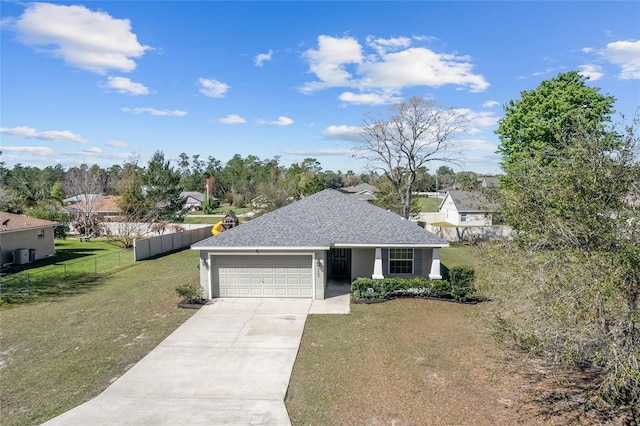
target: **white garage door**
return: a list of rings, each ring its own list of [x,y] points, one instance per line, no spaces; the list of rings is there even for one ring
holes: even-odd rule
[[[214,287],[218,286],[219,292],[219,297],[279,297],[312,298],[312,261],[311,256],[294,255],[262,255],[258,256],[244,255],[212,256],[213,270],[213,281]]]

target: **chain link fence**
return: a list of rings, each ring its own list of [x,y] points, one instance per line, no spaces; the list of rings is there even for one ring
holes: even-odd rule
[[[133,251],[129,249],[83,259],[68,261],[30,270],[22,271],[17,273],[0,275],[0,296],[10,295],[14,296],[53,293],[65,288],[69,288],[91,282],[97,277],[124,267],[134,264]]]

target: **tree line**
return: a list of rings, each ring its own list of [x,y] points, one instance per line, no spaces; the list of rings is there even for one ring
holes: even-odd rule
[[[239,208],[260,195],[276,208],[291,201],[327,188],[340,188],[366,183],[379,186],[382,191],[391,191],[391,184],[386,177],[375,172],[361,173],[324,170],[316,158],[307,158],[288,167],[281,164],[278,155],[268,160],[252,155],[244,157],[237,153],[223,165],[221,161],[210,156],[204,161],[199,153],[190,156],[183,152],[175,163],[165,158],[163,152],[157,151],[146,165],[141,165],[138,158],[132,158],[121,165],[116,164],[106,168],[88,164],[66,168],[59,164],[42,168],[17,164],[10,168],[0,161],[0,211],[29,215],[59,221],[63,219],[58,211],[64,199],[84,194],[116,195],[121,197],[119,206],[123,215],[150,221],[167,220],[180,221],[182,215],[180,193],[185,191],[208,192],[209,197]],[[466,188],[475,183],[477,174],[470,172],[455,173],[449,166],[441,166],[432,174],[423,166],[418,168],[412,190],[426,192],[457,184]],[[381,197],[387,200],[385,206],[399,212],[402,208],[393,197]]]

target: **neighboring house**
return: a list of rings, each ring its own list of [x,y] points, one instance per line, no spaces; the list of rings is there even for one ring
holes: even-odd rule
[[[54,228],[61,224],[56,222],[27,216],[4,212],[0,212],[0,266],[7,263],[22,264],[55,255]]]
[[[116,217],[120,215],[120,209],[118,205],[121,196],[106,195],[99,195],[91,204],[91,214],[103,217]],[[86,209],[86,205],[84,203],[80,202],[63,207],[63,209],[71,215],[75,216]]]
[[[481,193],[455,190],[449,190],[445,196],[441,204],[439,209],[441,213],[445,213],[445,218],[446,222],[456,225],[463,226],[489,226],[497,223],[497,218],[494,218],[496,209],[496,204],[489,202]]]
[[[185,199],[184,208],[190,210],[201,210],[203,205],[205,202],[205,196],[203,193],[190,191],[182,192],[179,194],[181,198]]]
[[[339,188],[339,191],[355,197],[361,200],[367,201],[376,200],[377,198],[375,194],[380,190],[374,186],[367,183],[363,183],[354,186]]]
[[[225,232],[192,245],[191,249],[200,251],[200,282],[206,298],[229,297],[280,297],[324,299],[326,286],[329,279],[350,281],[357,277],[371,277],[376,278],[421,276],[441,280],[439,250],[449,244],[434,234],[395,214],[332,189],[327,189],[266,214]]]
[[[499,177],[497,176],[479,176],[477,179],[478,185],[483,188],[491,187],[495,187],[499,186]]]
[[[83,202],[88,199],[90,200],[94,200],[99,197],[103,195],[101,194],[80,194],[75,196],[67,198],[66,197],[63,201],[64,205],[68,205],[75,204]]]

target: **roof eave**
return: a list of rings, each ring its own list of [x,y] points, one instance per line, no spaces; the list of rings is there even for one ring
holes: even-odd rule
[[[278,250],[283,251],[320,251],[329,250],[330,247],[324,246],[195,246],[197,247],[191,246],[191,250],[224,252],[231,251],[235,252],[252,251],[274,251]]]
[[[332,244],[332,247],[341,248],[382,248],[380,247],[389,248],[404,248],[408,247],[415,248],[435,248],[450,247],[448,242],[443,243],[375,243],[361,244],[339,243]]]

